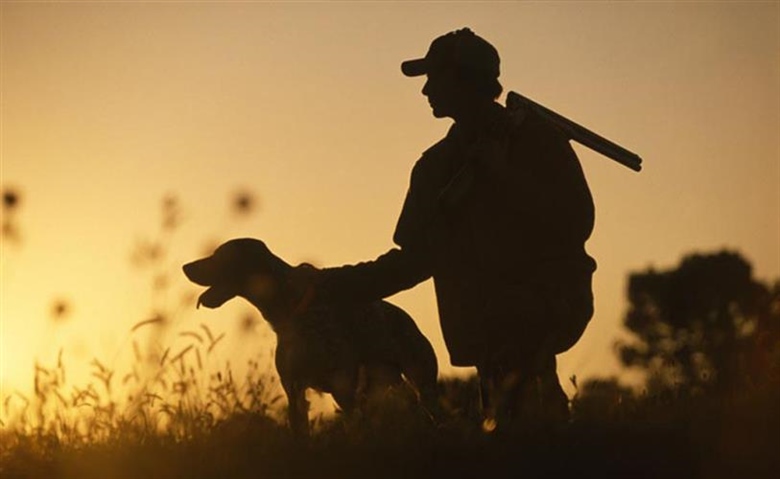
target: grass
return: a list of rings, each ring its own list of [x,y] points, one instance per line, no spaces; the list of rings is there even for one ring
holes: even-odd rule
[[[254,362],[240,381],[228,370],[210,376],[171,358],[153,374],[148,374],[120,401],[114,386],[115,375],[98,362],[94,363],[96,384],[66,394],[61,363],[50,369],[39,366],[36,371],[36,396],[24,404],[20,398],[5,398],[6,411],[19,404],[0,430],[0,476],[4,478],[262,478],[465,477],[577,477],[688,478],[776,477],[780,469],[777,452],[780,445],[780,392],[777,382],[724,396],[692,395],[680,390],[657,395],[635,395],[608,382],[584,384],[572,402],[572,424],[554,431],[525,431],[488,435],[481,432],[476,380],[472,379],[445,379],[440,384],[443,417],[436,425],[400,395],[389,394],[386,400],[358,416],[315,417],[315,431],[309,440],[294,439],[283,421],[284,403],[275,377]]]

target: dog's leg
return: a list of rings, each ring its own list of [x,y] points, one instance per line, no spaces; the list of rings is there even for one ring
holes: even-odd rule
[[[433,400],[438,397],[438,390],[437,381],[438,369],[435,362],[431,364],[426,364],[412,363],[403,365],[403,374],[407,381],[413,386],[422,402]]]
[[[438,363],[434,352],[427,340],[418,341],[411,354],[403,355],[401,363],[401,370],[406,380],[414,389],[420,403],[434,422],[443,418],[443,413],[440,409],[438,383]]]
[[[306,388],[296,384],[285,387],[288,398],[288,418],[293,434],[297,437],[305,437],[309,435],[309,429],[308,414],[309,404],[305,396]]]
[[[356,408],[358,401],[358,397],[364,387],[360,379],[361,371],[357,370],[353,371],[341,371],[337,372],[333,375],[331,387],[331,393],[335,401],[341,410],[346,414],[351,414]]]

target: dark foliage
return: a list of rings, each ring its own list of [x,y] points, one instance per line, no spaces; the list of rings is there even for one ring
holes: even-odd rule
[[[771,287],[752,278],[752,266],[737,253],[726,251],[714,254],[696,254],[685,257],[677,268],[663,272],[650,271],[630,275],[628,287],[629,310],[623,324],[638,338],[634,344],[619,344],[620,359],[625,366],[645,368],[652,374],[648,386],[652,388],[676,387],[683,386],[697,390],[726,392],[768,381],[777,381],[780,363],[780,283]]]

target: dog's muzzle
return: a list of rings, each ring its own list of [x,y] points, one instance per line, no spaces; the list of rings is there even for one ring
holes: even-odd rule
[[[183,271],[189,280],[201,286],[208,286],[209,288],[199,296],[197,303],[197,309],[202,305],[211,309],[220,307],[223,304],[237,295],[230,287],[224,285],[214,284],[220,282],[218,276],[215,271],[209,257],[183,265]]]
[[[199,296],[196,307],[198,308],[202,305],[208,308],[212,309],[220,307],[226,302],[236,296],[235,293],[233,293],[224,288],[220,288],[216,286],[212,286]]]

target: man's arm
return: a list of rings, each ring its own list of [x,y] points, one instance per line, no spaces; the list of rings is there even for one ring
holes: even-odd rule
[[[375,301],[410,288],[431,277],[431,268],[426,255],[411,248],[399,249],[395,248],[373,260],[357,264],[323,269],[317,272],[314,279],[317,301],[330,304],[337,303],[350,303]]]
[[[432,276],[432,261],[426,238],[427,224],[431,216],[431,209],[435,203],[428,197],[436,194],[436,190],[429,188],[429,176],[419,161],[413,170],[408,191],[393,239],[399,247],[392,249],[374,260],[356,264],[317,270],[309,266],[300,266],[294,271],[292,279],[295,288],[301,290],[303,298],[312,297],[315,303],[331,304],[338,303],[372,302],[410,288]],[[309,290],[308,294],[302,291]]]

